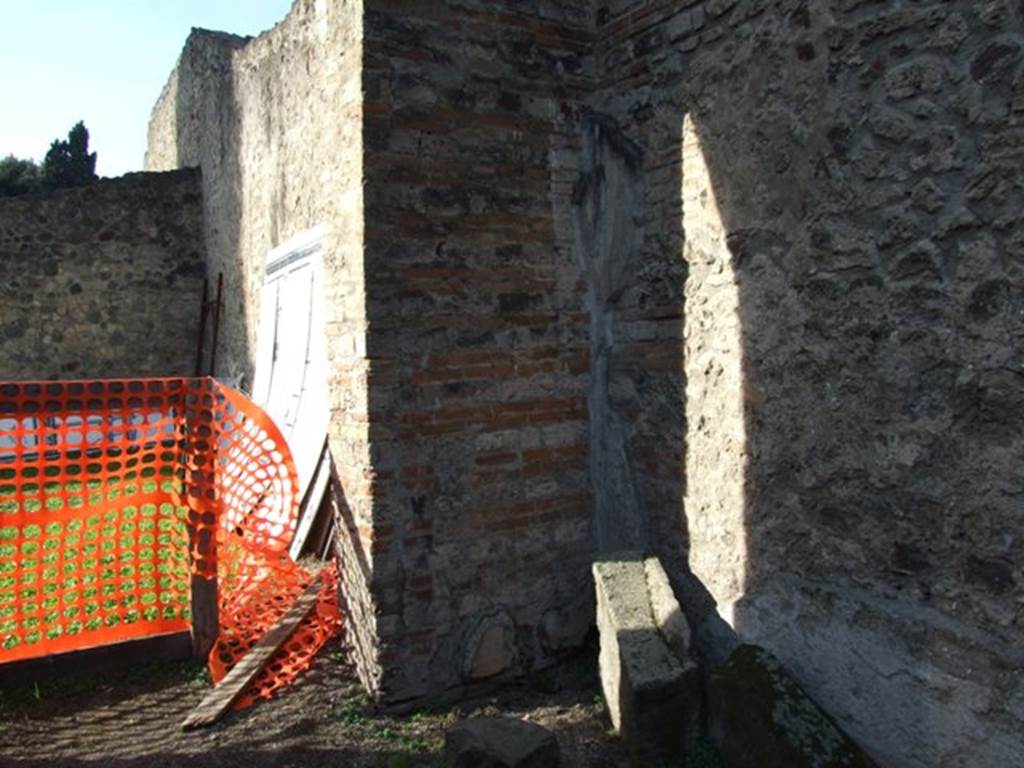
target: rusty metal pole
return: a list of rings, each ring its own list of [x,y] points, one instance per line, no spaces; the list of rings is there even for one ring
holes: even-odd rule
[[[204,279],[203,286],[202,297],[200,307],[200,315],[198,328],[197,345],[197,350],[194,375],[198,377],[202,375],[202,365],[206,327],[208,296],[208,280]]]
[[[223,273],[218,273],[218,282],[213,318],[213,333],[209,374],[210,376],[214,376],[216,372],[216,364],[219,333],[219,326],[221,314],[223,286]]]

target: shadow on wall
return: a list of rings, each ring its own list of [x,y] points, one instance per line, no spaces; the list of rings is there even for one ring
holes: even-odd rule
[[[1010,765],[1018,761],[1023,694],[1020,573],[1011,564],[1024,531],[1014,500],[1022,490],[1019,467],[1024,427],[1019,363],[1013,359],[1024,333],[1017,192],[1008,192],[1020,174],[1006,165],[1014,81],[1022,47],[998,39],[970,15],[956,44],[934,42],[948,11],[873,37],[861,11],[813,12],[769,12],[712,53],[695,55],[672,100],[690,109],[678,118],[681,178],[675,179],[687,267],[684,323],[686,470],[682,548],[693,574],[711,593],[679,587],[713,657],[726,653],[731,640],[710,630],[720,612],[742,638],[772,649],[820,703],[887,766]],[[1016,10],[1003,23],[1020,32]]]
[[[337,460],[331,464],[331,475],[328,495],[335,527],[333,535],[333,555],[340,570],[341,588],[338,592],[344,624],[345,644],[349,655],[364,686],[373,692],[379,684],[382,671],[373,651],[378,630],[373,601],[368,593],[372,583],[373,569],[366,549],[362,546],[363,534],[347,496]]]
[[[703,650],[720,654],[719,662],[737,642],[731,628],[716,618],[714,597],[690,569],[688,519],[660,512],[679,509],[689,486],[715,499],[731,491],[727,478],[710,476],[704,467],[686,466],[687,424],[687,378],[678,356],[684,329],[678,327],[684,279],[677,273],[652,277],[650,264],[678,259],[684,241],[680,211],[668,216],[649,202],[665,189],[680,190],[678,172],[670,172],[667,186],[650,171],[660,163],[622,131],[611,116],[590,111],[581,117],[582,161],[573,196],[576,254],[586,288],[585,302],[590,322],[590,385],[588,396],[591,483],[593,487],[595,552],[600,556],[652,551],[666,564],[691,618],[718,634]],[[708,306],[699,314],[707,323],[729,317],[737,324],[735,289],[728,307]],[[743,530],[739,515],[732,526],[723,525],[720,514],[702,515],[728,534]],[[722,395],[717,400],[739,417],[742,429],[741,399]],[[730,381],[734,395],[740,379],[738,357]],[[707,402],[703,393],[690,391],[690,402]],[[691,190],[699,203],[706,185]],[[692,241],[697,229],[692,221],[687,231]],[[707,415],[696,413],[702,424]]]
[[[237,99],[232,59],[235,51],[245,45],[247,38],[194,28],[186,44],[177,71],[177,88],[174,96],[176,157],[168,159],[179,167],[199,167],[202,172],[205,216],[204,222],[211,301],[215,293],[217,274],[224,274],[224,294],[218,338],[217,369],[213,373],[247,390],[252,383],[255,350],[251,349],[251,323],[257,322],[255,315],[250,315],[251,300],[240,240],[244,190],[241,168],[241,108]],[[212,322],[206,329],[204,374],[213,342]]]

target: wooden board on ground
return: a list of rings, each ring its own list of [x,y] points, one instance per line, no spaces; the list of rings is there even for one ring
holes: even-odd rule
[[[213,724],[222,717],[275,653],[316,605],[321,585],[319,577],[315,576],[310,584],[294,603],[289,610],[228,673],[221,682],[189,715],[182,724],[183,730],[191,730]]]

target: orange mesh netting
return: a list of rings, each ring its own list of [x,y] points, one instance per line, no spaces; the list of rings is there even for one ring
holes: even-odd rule
[[[220,635],[210,657],[210,673],[216,683],[287,610],[313,578],[321,578],[320,598],[316,608],[265,667],[236,706],[243,707],[285,685],[311,664],[315,652],[330,638],[340,624],[336,590],[337,574],[332,566],[315,576],[289,559],[288,551],[297,523],[299,501],[296,474],[286,442],[270,418],[260,411],[258,419],[252,412],[255,406],[241,395],[217,383],[219,397],[217,458],[214,479],[222,516],[216,541],[219,583]]]
[[[220,636],[210,658],[210,671],[216,682],[287,609],[312,578],[322,579],[319,604],[262,673],[238,706],[244,706],[288,683],[311,663],[314,654],[340,627],[334,566],[314,575],[290,560],[287,550],[297,523],[298,485],[286,443],[269,416],[246,398],[210,378],[0,383],[0,664],[189,629],[191,574],[218,578]]]

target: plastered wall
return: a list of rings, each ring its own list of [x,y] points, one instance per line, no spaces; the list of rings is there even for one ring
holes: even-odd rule
[[[1019,759],[1023,709],[1020,490],[1022,301],[1020,263],[1021,8],[1005,2],[732,2],[608,2],[598,25],[600,90],[594,108],[617,117],[624,135],[645,149],[648,217],[644,262],[648,270],[676,271],[681,319],[660,325],[677,349],[685,404],[652,441],[666,446],[656,465],[667,475],[685,466],[680,493],[649,505],[652,529],[675,530],[683,538],[659,537],[712,657],[730,647],[730,632],[773,649],[811,693],[887,766],[1008,765]],[[637,369],[633,455],[644,454],[667,401],[646,369]],[[663,281],[638,275],[636,290],[653,293]]]

